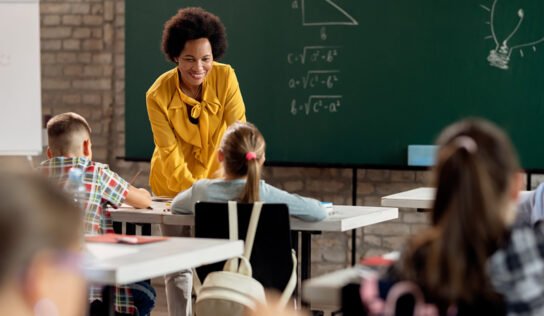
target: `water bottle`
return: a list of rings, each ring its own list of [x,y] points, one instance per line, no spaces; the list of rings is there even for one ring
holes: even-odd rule
[[[68,177],[67,182],[65,187],[66,191],[73,196],[74,201],[81,209],[85,209],[87,197],[87,193],[83,179],[84,179],[84,172],[79,168],[71,168],[68,173]]]

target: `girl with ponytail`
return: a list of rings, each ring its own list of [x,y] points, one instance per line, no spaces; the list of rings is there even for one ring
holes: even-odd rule
[[[255,126],[249,123],[235,123],[228,128],[223,137],[218,154],[218,159],[222,166],[222,177],[218,179],[201,179],[194,183],[191,188],[178,194],[172,202],[172,212],[181,214],[194,213],[194,206],[197,201],[218,202],[233,200],[249,203],[260,201],[271,203],[284,203],[288,205],[290,215],[294,216],[307,221],[317,221],[325,219],[328,213],[317,200],[300,196],[283,191],[265,183],[261,178],[261,172],[265,159],[265,142],[263,136]]]
[[[375,302],[386,297],[389,290],[399,281],[408,281],[419,286],[427,303],[431,303],[438,315],[544,315],[544,226],[515,226],[515,206],[522,183],[522,177],[515,152],[508,137],[492,123],[478,119],[468,119],[452,125],[444,130],[438,140],[437,165],[433,171],[436,194],[431,216],[431,227],[412,237],[406,246],[399,260],[380,280],[380,298],[366,296],[373,291],[367,287],[373,282],[364,282],[361,295],[371,314],[379,312],[371,309],[384,306]]]

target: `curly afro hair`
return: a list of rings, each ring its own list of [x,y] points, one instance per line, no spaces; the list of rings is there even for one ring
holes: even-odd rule
[[[202,38],[207,38],[211,45],[214,60],[218,60],[225,54],[227,47],[227,43],[225,27],[217,16],[197,7],[190,7],[182,9],[165,23],[162,38],[162,50],[168,59],[175,63],[182,51],[187,41]]]

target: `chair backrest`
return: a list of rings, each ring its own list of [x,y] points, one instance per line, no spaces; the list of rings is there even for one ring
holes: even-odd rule
[[[282,292],[286,286],[292,273],[293,265],[291,251],[292,247],[288,207],[284,204],[263,204],[256,233],[250,260],[253,271],[253,277],[257,280],[266,288],[273,288]],[[206,238],[220,238],[229,239],[228,203],[206,202],[197,202],[195,206],[195,237]],[[238,235],[240,239],[245,239],[253,204],[243,203],[238,203]],[[196,270],[201,280],[204,280],[208,273],[221,270],[224,262],[202,266]]]

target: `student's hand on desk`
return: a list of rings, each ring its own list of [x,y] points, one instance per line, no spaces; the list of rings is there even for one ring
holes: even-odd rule
[[[142,192],[142,194],[146,195],[145,196],[150,198],[151,200],[151,195],[149,191],[144,188],[138,188],[138,190]]]
[[[152,201],[151,198],[151,194],[145,189],[141,188],[137,188],[131,185],[130,184],[127,196],[124,202],[136,208],[146,208],[150,206]]]

